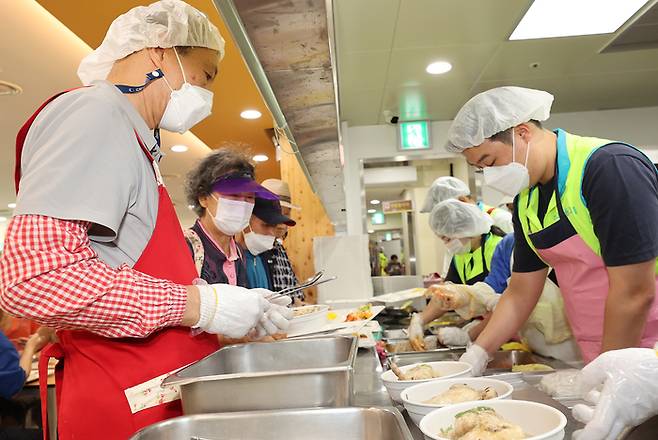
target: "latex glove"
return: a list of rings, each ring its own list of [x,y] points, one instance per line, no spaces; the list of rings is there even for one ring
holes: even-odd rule
[[[446,284],[432,286],[427,290],[432,290],[434,296],[439,300],[442,309],[447,310],[454,310],[458,315],[464,319],[469,320],[477,316],[484,315],[487,311],[486,307],[478,300],[474,294],[475,290],[473,286],[458,284]],[[485,287],[481,287],[477,289],[482,295],[486,295],[483,290],[488,289],[491,293],[493,290],[487,285],[483,283]]]
[[[471,343],[469,335],[467,331],[457,327],[444,327],[439,329],[438,334],[438,339],[443,345],[450,346],[465,346]]]
[[[414,313],[411,318],[410,325],[407,331],[409,341],[411,346],[414,351],[425,351],[424,335],[424,331],[422,319],[421,314],[417,313]]]
[[[489,356],[487,352],[480,346],[476,344],[471,344],[468,348],[464,354],[460,357],[459,362],[465,362],[471,365],[472,369],[472,375],[476,377],[482,375],[487,365],[489,360]]]
[[[581,371],[576,369],[568,369],[564,370],[561,370],[554,373],[545,375],[541,380],[538,388],[553,397],[562,398],[567,398],[580,397],[582,388],[581,381]]]
[[[625,428],[639,425],[658,413],[658,356],[655,350],[644,348],[630,348],[603,353],[583,369],[580,378],[585,399],[596,406],[592,407],[582,404],[574,406],[573,414],[576,419],[586,424],[585,429],[575,432],[573,438],[579,440],[615,440]]]
[[[197,285],[200,295],[200,319],[192,328],[199,328],[209,333],[225,335],[230,338],[241,338],[248,334],[250,330],[257,326],[263,317],[264,313],[270,309],[272,305],[259,293],[239,286],[234,286],[227,284],[214,284],[212,285]]]
[[[474,300],[478,302],[483,305],[488,312],[492,312],[495,308],[501,296],[494,291],[491,286],[483,282],[478,282],[470,287],[470,292]]]

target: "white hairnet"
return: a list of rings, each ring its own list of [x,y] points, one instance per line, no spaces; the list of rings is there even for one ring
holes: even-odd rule
[[[180,0],[161,0],[146,6],[138,6],[118,17],[111,24],[101,45],[81,61],[77,73],[85,86],[96,80],[105,80],[116,61],[145,48],[169,48],[179,46],[190,46],[207,48],[217,50],[223,59],[225,42],[216,26],[210,22],[207,16],[195,8]]]
[[[490,232],[493,221],[490,216],[480,210],[476,205],[459,201],[455,199],[449,199],[440,203],[433,208],[430,215],[429,223],[432,230],[438,235],[446,236],[452,238],[460,238],[475,237]]]
[[[470,190],[467,184],[457,178],[449,176],[444,176],[436,179],[432,184],[428,191],[422,208],[420,212],[423,213],[431,212],[432,208],[437,204],[445,200],[457,198],[462,196],[466,196],[470,195]]]
[[[543,121],[549,119],[551,106],[554,98],[550,93],[544,91],[512,86],[496,88],[480,93],[469,100],[456,115],[448,132],[448,141],[446,147],[448,151],[459,153],[468,148],[480,145],[489,137],[522,123],[532,120]]]

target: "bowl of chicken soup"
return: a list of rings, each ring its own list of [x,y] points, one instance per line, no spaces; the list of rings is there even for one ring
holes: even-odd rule
[[[485,402],[469,402],[445,407],[433,410],[422,419],[419,426],[427,440],[460,440],[469,439],[492,440],[560,440],[564,439],[567,420],[565,415],[557,409],[540,403],[520,400],[496,400]]]
[[[509,398],[513,391],[513,386],[504,381],[494,379],[477,377],[460,377],[462,378],[441,379],[414,385],[401,392],[401,399],[411,418],[418,426],[423,417],[435,409],[462,403],[478,401],[485,402]]]
[[[456,361],[436,361],[411,364],[406,366],[398,367],[392,364],[391,369],[382,374],[381,378],[391,398],[395,401],[401,403],[401,392],[414,385],[440,379],[444,379],[460,377],[470,377],[472,374],[472,368],[468,363]]]

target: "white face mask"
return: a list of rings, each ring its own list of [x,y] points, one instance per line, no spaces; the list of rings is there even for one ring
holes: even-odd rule
[[[512,137],[513,159],[511,163],[503,166],[499,166],[487,167],[483,169],[484,184],[489,187],[497,191],[503,195],[514,197],[529,186],[529,172],[527,168],[527,164],[530,147],[530,142],[527,146],[525,161],[523,165],[515,161],[515,144],[514,129],[512,129]]]
[[[171,95],[159,124],[159,128],[165,129],[173,132],[184,133],[211,114],[211,110],[213,101],[213,93],[201,87],[193,85],[187,82],[183,68],[179,57],[175,48],[174,51],[183,76],[184,83],[179,90],[173,90],[166,77],[162,77],[171,91]]]
[[[249,251],[254,255],[258,255],[273,248],[276,237],[269,235],[262,234],[256,233],[253,230],[244,234],[245,243]]]
[[[463,242],[460,239],[454,238],[445,243],[448,249],[452,255],[456,255],[465,254],[471,251],[471,244],[470,240]]]
[[[238,200],[234,200],[222,198],[217,198],[213,195],[211,195],[217,202],[217,209],[213,220],[218,229],[226,235],[233,236],[243,230],[249,223],[253,211],[254,203],[247,202]]]

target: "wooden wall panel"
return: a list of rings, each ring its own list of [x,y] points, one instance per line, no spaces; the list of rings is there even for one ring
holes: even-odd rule
[[[334,229],[318,197],[312,190],[307,179],[300,166],[295,155],[287,153],[293,150],[285,138],[279,140],[282,148],[280,164],[281,172],[281,179],[289,184],[291,192],[292,203],[301,207],[301,211],[293,210],[291,216],[297,223],[295,227],[290,228],[288,236],[285,242],[285,247],[292,263],[294,270],[301,282],[315,273],[313,257],[313,238],[319,236],[331,236],[335,235]],[[315,289],[308,289],[306,293],[307,302],[315,303],[317,295]]]

